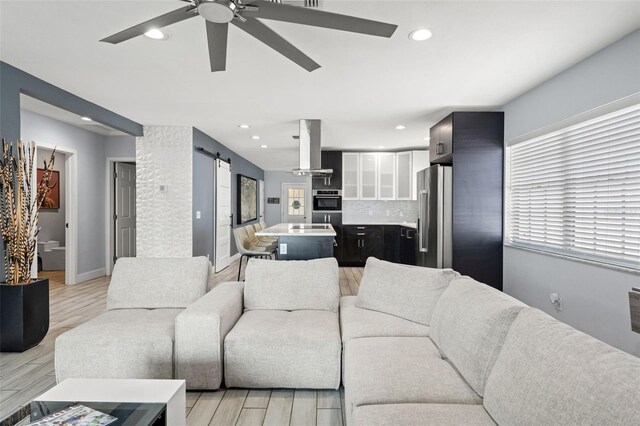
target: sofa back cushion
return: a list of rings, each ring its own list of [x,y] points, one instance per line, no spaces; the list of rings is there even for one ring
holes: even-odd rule
[[[244,302],[246,310],[264,309],[293,311],[298,310],[320,310],[338,312],[340,294],[338,265],[335,258],[328,258],[303,261],[280,261],[251,258],[248,263],[245,273]]]
[[[160,308],[185,308],[205,294],[207,290],[207,282],[212,266],[206,257],[196,257],[194,258],[122,258],[118,259],[114,268],[108,290],[107,305],[107,310],[116,309],[145,308],[149,309]]]
[[[430,325],[431,317],[438,300],[454,277],[460,275],[450,269],[437,269],[397,264],[379,260],[373,257],[369,257],[364,270],[355,305],[360,308],[382,312],[424,325]]]
[[[518,315],[508,333],[505,343],[487,383],[484,401],[485,408],[498,424],[617,425],[640,425],[640,359],[616,349],[565,324],[534,308],[527,308]]]
[[[440,299],[433,314],[430,332],[430,336],[446,358],[450,360],[479,396],[483,396],[486,381],[504,342],[508,330],[519,311],[526,307],[523,303],[493,288],[465,276],[453,280]]]

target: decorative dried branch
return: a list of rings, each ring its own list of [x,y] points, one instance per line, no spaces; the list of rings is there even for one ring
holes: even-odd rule
[[[31,267],[35,254],[38,230],[39,211],[50,189],[49,184],[52,174],[55,157],[55,148],[52,153],[49,162],[44,161],[44,173],[34,192],[32,188],[32,180],[34,176],[34,170],[35,142],[27,143],[16,141],[15,148],[17,159],[14,153],[14,143],[8,143],[2,139],[2,156],[0,160],[0,233],[2,237],[5,278],[6,283],[14,285],[31,281]]]

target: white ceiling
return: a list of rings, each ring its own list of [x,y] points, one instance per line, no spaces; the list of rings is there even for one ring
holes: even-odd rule
[[[290,137],[298,132],[298,118],[322,118],[323,147],[350,149],[397,149],[424,146],[429,127],[453,109],[494,109],[640,27],[640,1],[494,1],[358,1],[324,0],[324,10],[395,23],[400,27],[390,39],[271,21],[266,23],[323,66],[311,74],[236,28],[230,28],[227,72],[210,74],[203,19],[195,18],[165,28],[170,39],[156,42],[143,36],[114,46],[97,40],[185,4],[177,1],[56,1],[0,0],[0,59],[142,124],[184,125],[197,127],[267,170],[286,170],[298,165],[297,142]],[[421,43],[408,40],[408,33],[419,26],[432,29],[434,38]],[[242,122],[253,126],[248,131],[237,128]],[[396,124],[405,124],[406,131],[393,130]],[[251,140],[251,135],[261,135],[260,141]],[[269,149],[258,148],[264,142]]]

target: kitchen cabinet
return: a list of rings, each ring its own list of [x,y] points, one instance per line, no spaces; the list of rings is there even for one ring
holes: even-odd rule
[[[399,230],[399,241],[398,245],[399,249],[398,262],[409,265],[416,265],[417,245],[417,234],[416,229],[409,227],[401,226]]]
[[[375,225],[344,225],[343,239],[342,264],[350,266],[364,266],[368,257],[372,256],[377,258],[382,259],[384,254],[383,239],[383,227]]]
[[[451,164],[453,153],[453,114],[450,114],[430,129],[430,144],[429,155],[431,163],[442,164]]]
[[[334,256],[340,264],[342,263],[343,253],[343,237],[344,231],[342,223],[342,213],[327,212],[319,213],[314,212],[312,215],[312,223],[330,223],[333,227],[336,233],[334,241]]]
[[[399,242],[400,244],[400,226],[396,225],[383,225],[383,243],[384,247],[383,256],[383,260],[391,262],[398,263],[400,259]]]
[[[396,189],[396,200],[417,200],[417,174],[419,171],[429,167],[429,152],[425,150],[413,150],[415,151],[400,152],[396,154],[396,168],[397,172]]]
[[[417,248],[416,229],[410,227],[397,225],[384,225],[384,239],[383,243],[384,247],[383,259],[390,262],[399,263],[410,265],[416,265],[416,254]]]
[[[378,200],[396,200],[396,153],[377,153],[378,165],[378,171],[377,175],[378,181]]]
[[[503,228],[504,112],[474,111],[452,112],[431,129],[432,136],[430,154],[432,164],[443,164],[452,166],[451,219],[452,236],[451,243],[452,268],[462,274],[500,290],[503,285]],[[428,226],[423,222],[420,226]]]
[[[359,171],[360,167],[359,165],[360,157],[358,153],[342,153],[342,173],[343,195],[343,200],[358,200],[360,196],[359,184],[360,182]]]
[[[378,153],[360,153],[359,159],[360,183],[360,200],[378,200]]]
[[[396,153],[385,152],[342,153],[343,186],[343,200],[416,200],[417,172],[429,166],[428,150],[416,150]]]
[[[316,177],[312,179],[312,189],[336,189],[341,190],[343,185],[342,180],[342,166],[343,162],[342,157],[342,151],[321,151],[321,169],[332,169],[333,171],[331,178]]]

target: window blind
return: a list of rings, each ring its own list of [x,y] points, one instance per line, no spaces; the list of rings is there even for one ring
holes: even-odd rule
[[[541,250],[640,270],[640,105],[635,105],[518,144],[507,148],[506,187],[506,243],[513,246]]]

